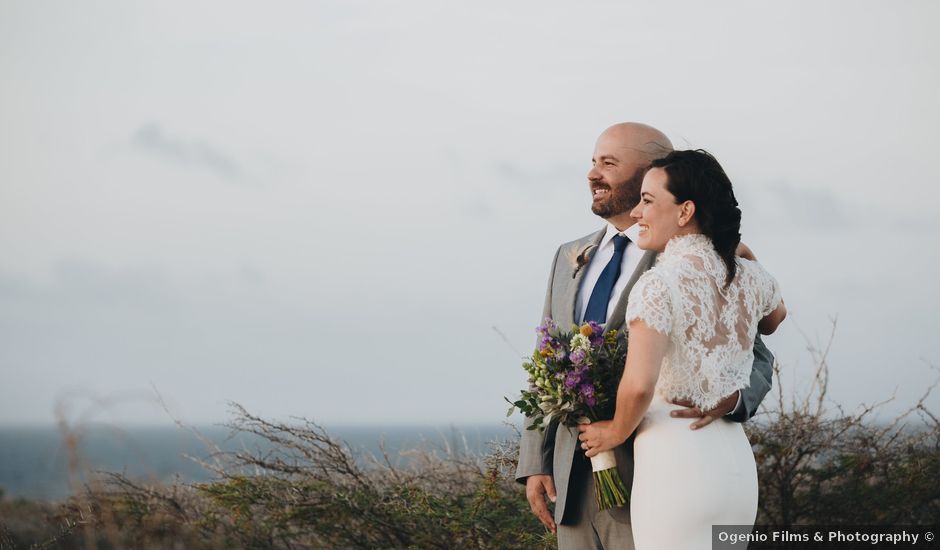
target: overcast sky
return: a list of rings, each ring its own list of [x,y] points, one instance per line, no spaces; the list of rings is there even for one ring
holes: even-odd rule
[[[839,319],[831,354],[831,397],[847,407],[897,394],[897,409],[913,403],[939,373],[938,235],[940,92],[940,4],[932,1],[878,2],[477,2],[421,1],[242,2],[0,1],[0,424],[53,422],[58,404],[72,417],[91,410],[99,421],[166,423],[169,415],[151,399],[157,389],[174,415],[191,424],[225,420],[229,400],[271,417],[304,416],[329,423],[498,422],[525,378],[519,357],[532,347],[551,259],[557,246],[602,227],[590,211],[586,177],[596,136],[611,123],[635,119],[659,127],[680,147],[704,147],[716,155],[732,177],[744,214],[744,238],[782,285],[791,317],[766,343],[776,352],[789,388],[807,386],[813,369],[806,340],[826,342],[833,316]]]

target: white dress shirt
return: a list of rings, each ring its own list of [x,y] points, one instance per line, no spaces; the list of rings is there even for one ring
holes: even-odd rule
[[[620,274],[613,288],[607,310],[608,317],[612,312],[645,252],[636,245],[640,226],[634,224],[622,232],[618,231],[614,226],[608,223],[607,230],[600,243],[597,250],[593,253],[584,275],[577,295],[575,308],[578,324],[582,321],[592,292],[601,274],[615,252],[615,248],[612,239],[618,234],[626,236],[629,240],[622,259]]]

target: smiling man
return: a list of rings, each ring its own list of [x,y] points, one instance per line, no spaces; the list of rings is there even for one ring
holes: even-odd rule
[[[560,246],[554,258],[542,317],[552,317],[561,328],[593,320],[604,325],[605,330],[623,330],[628,293],[640,275],[654,264],[656,253],[640,250],[636,245],[638,228],[629,214],[639,201],[643,177],[651,161],[672,151],[672,144],[661,131],[643,124],[629,122],[613,125],[598,137],[587,178],[592,199],[592,212],[607,221],[605,227],[595,233]],[[532,511],[546,527],[558,535],[559,550],[634,548],[628,506],[601,512],[596,506],[590,462],[580,449],[577,429],[552,425],[542,433],[537,430],[523,430],[516,480],[526,484],[526,494]],[[672,416],[694,418],[693,428],[701,427],[726,415],[729,420],[743,421],[751,417],[770,387],[773,358],[758,338],[749,388],[728,396],[714,410],[679,409]],[[633,478],[632,438],[615,449],[618,469],[628,488]],[[554,516],[549,510],[546,497],[555,503]]]
[[[632,225],[633,221],[629,215],[630,210],[639,202],[639,195],[643,177],[647,167],[651,161],[664,155],[672,150],[672,144],[665,135],[652,127],[635,123],[622,123],[613,126],[604,131],[598,139],[592,159],[592,167],[587,176],[593,200],[592,211],[620,231]]]

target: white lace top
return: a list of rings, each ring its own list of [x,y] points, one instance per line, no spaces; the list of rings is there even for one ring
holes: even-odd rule
[[[631,291],[626,310],[626,323],[639,319],[655,330],[669,336],[670,340],[657,385],[657,391],[665,400],[689,399],[704,410],[712,409],[725,396],[748,386],[753,362],[753,347],[759,321],[777,307],[781,300],[779,288],[774,278],[756,262],[738,258],[736,275],[729,287],[724,289],[727,268],[707,236],[700,234],[673,237],[658,257],[656,265],[640,277]]]

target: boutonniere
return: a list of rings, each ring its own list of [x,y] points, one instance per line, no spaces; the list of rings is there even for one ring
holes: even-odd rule
[[[588,244],[579,251],[573,249],[569,251],[569,260],[573,267],[572,279],[574,279],[582,268],[590,262],[591,257],[598,245],[593,244]]]

